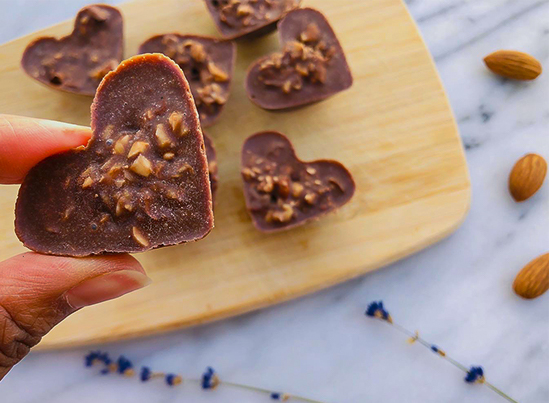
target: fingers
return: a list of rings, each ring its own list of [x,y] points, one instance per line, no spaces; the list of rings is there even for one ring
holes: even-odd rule
[[[91,128],[46,120],[0,114],[0,183],[9,184],[20,183],[31,168],[46,157],[64,151],[86,144],[91,136]]]
[[[48,256],[35,253],[24,253],[0,263],[0,379],[39,342],[42,337],[67,316],[80,308],[114,298],[143,287],[150,283],[138,261],[128,255],[107,256],[84,258],[71,258]]]

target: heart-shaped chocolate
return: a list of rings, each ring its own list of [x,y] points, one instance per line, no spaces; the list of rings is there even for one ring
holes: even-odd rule
[[[339,162],[330,160],[321,160],[306,162],[299,160],[289,139],[281,133],[273,131],[265,131],[253,135],[246,140],[243,146],[241,160],[241,172],[244,183],[244,193],[247,208],[257,229],[266,232],[271,232],[291,228],[316,219],[342,206],[350,200],[355,190],[355,184],[349,171]]]
[[[218,117],[228,99],[234,68],[236,53],[236,47],[234,43],[209,37],[193,35],[165,34],[152,37],[143,43],[139,49],[139,53],[162,53],[174,60],[183,70],[191,88],[198,110],[201,121],[203,127],[211,126]]]
[[[76,18],[73,31],[70,35],[58,39],[51,37],[45,37],[39,38],[29,44],[23,54],[21,64],[25,72],[33,78],[50,87],[74,93],[93,96],[100,82],[109,71],[114,70],[123,58],[123,22],[121,13],[116,8],[105,5],[91,5],[80,10]]]
[[[87,146],[49,157],[31,169],[20,188],[16,208],[15,230],[20,240],[31,249],[42,253],[71,256],[84,256],[109,252],[137,252],[201,239],[209,233],[213,226],[212,203],[205,148],[197,112],[185,76],[175,63],[162,54],[148,54],[133,57],[121,63],[114,72],[109,73],[98,88],[92,107],[91,127],[94,133]]]
[[[289,12],[278,24],[280,41],[283,46],[283,51],[260,58],[250,66],[246,79],[246,91],[251,101],[262,108],[270,110],[276,110],[293,108],[320,101],[352,86],[353,79],[342,48],[333,30],[323,14],[313,9],[305,8]]]
[[[210,136],[203,132],[207,159],[208,161],[208,166],[209,176],[211,188],[212,197],[212,201],[215,201],[215,198],[218,186],[218,171],[217,154],[215,149],[214,144]]]
[[[269,33],[276,29],[276,24],[286,13],[300,6],[301,0],[205,0],[208,9],[220,33],[227,39],[246,38],[258,37]]]

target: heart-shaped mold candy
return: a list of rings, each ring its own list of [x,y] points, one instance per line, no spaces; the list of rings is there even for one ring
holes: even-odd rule
[[[261,58],[252,64],[248,70],[246,81],[246,91],[251,101],[262,108],[270,110],[277,110],[293,108],[320,101],[352,86],[353,79],[342,48],[333,30],[323,14],[313,9],[305,8],[291,11],[278,24],[280,40],[284,50]]]
[[[69,92],[93,96],[100,82],[107,73],[115,69],[123,58],[123,22],[121,13],[116,8],[105,5],[90,5],[80,10],[76,18],[73,32],[69,35],[61,38],[45,37],[39,38],[29,44],[23,54],[21,64],[23,69],[29,76],[50,87]]]
[[[192,91],[203,127],[211,126],[218,117],[228,99],[234,68],[236,53],[236,45],[232,42],[209,37],[192,35],[166,34],[152,37],[143,43],[139,49],[139,53],[162,53],[174,60],[184,72]]]
[[[351,199],[355,190],[355,184],[349,171],[339,162],[330,160],[321,160],[306,162],[299,160],[289,139],[281,133],[270,131],[265,131],[253,135],[246,140],[243,146],[241,160],[241,172],[244,184],[244,193],[247,208],[256,228],[264,232],[272,232],[291,228],[319,218],[324,215],[339,208]]]
[[[204,132],[204,140],[208,165],[209,176],[211,187],[212,199],[214,202],[218,186],[218,170],[217,155],[214,144],[210,136]]]
[[[276,24],[286,13],[300,6],[301,0],[205,0],[208,9],[219,31],[225,39],[250,38],[258,37],[269,33],[276,29]]]
[[[197,113],[188,84],[182,71],[173,61],[161,54],[147,54],[133,57],[121,63],[117,69],[106,76],[97,91],[92,107],[91,125],[93,132],[91,139],[86,147],[51,156],[32,168],[20,188],[16,208],[16,232],[22,242],[31,249],[42,253],[71,256],[84,256],[103,253],[137,252],[201,239],[209,233],[213,226],[212,202],[204,142]]]

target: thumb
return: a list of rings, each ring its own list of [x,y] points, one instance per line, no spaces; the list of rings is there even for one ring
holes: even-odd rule
[[[39,342],[43,336],[68,315],[85,306],[91,305],[114,298],[143,287],[150,282],[139,262],[128,255],[106,256],[83,258],[71,258],[43,255],[31,252],[18,255],[0,263],[0,380],[7,374],[9,370],[29,352],[31,348]]]

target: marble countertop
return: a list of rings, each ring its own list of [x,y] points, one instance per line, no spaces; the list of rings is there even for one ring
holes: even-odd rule
[[[507,191],[508,172],[516,160],[527,152],[536,152],[549,158],[549,73],[545,73],[534,83],[517,83],[499,79],[485,70],[481,59],[488,53],[503,48],[518,49],[534,55],[549,69],[549,1],[532,0],[406,0],[433,55],[453,107],[466,150],[473,187],[471,211],[461,228],[447,239],[430,248],[382,270],[316,294],[244,316],[157,337],[108,345],[105,350],[133,358],[136,363],[195,377],[207,366],[212,364],[225,380],[246,383],[335,403],[368,402],[501,402],[505,401],[487,388],[464,383],[464,374],[418,345],[407,345],[404,336],[385,324],[362,316],[368,302],[382,298],[396,321],[440,346],[465,365],[482,364],[488,379],[520,402],[549,402],[549,294],[530,302],[514,296],[511,285],[518,270],[531,259],[549,250],[549,183],[527,203],[514,204]],[[1,403],[62,402],[228,402],[251,403],[269,401],[265,396],[223,388],[208,393],[191,386],[171,389],[159,383],[143,384],[115,376],[104,377],[83,367],[82,358],[87,349],[32,354],[14,369],[0,385]],[[0,0],[0,43],[73,16],[86,0]]]

